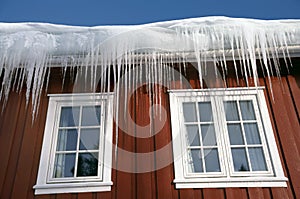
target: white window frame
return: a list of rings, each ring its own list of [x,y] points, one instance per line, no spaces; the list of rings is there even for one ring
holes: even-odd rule
[[[174,181],[176,188],[211,188],[234,187],[287,187],[286,183],[287,179],[284,175],[274,135],[264,94],[263,87],[255,88],[241,88],[201,89],[169,90],[171,119],[172,134],[175,177]],[[226,120],[224,111],[223,100],[250,99],[254,102],[253,106],[257,117],[258,127],[261,133],[262,144],[265,148],[264,149],[268,171],[236,172],[233,169],[233,163],[230,150],[229,137],[227,134]],[[215,173],[191,173],[187,172],[188,164],[187,148],[183,110],[182,106],[183,102],[203,102],[209,100],[211,101],[214,120],[215,130],[218,149],[221,172]]]
[[[111,180],[112,160],[113,114],[113,93],[86,93],[82,94],[49,94],[49,102],[45,128],[41,154],[36,186],[33,187],[36,195],[41,194],[64,193],[96,192],[106,191],[110,191],[113,184]],[[61,107],[64,106],[77,106],[101,105],[101,122],[99,151],[98,168],[98,176],[90,177],[64,178],[53,178],[53,171],[55,152],[57,139],[58,129]]]

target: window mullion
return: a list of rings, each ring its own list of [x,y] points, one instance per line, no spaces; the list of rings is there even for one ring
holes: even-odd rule
[[[220,112],[219,115],[216,111],[216,115],[218,116],[218,122],[219,128],[222,133],[221,132],[222,140],[221,138],[222,146],[224,147],[221,147],[224,154],[224,163],[225,173],[228,178],[230,178],[232,173],[234,172],[234,164],[231,150],[231,146],[229,138],[229,133],[227,127],[229,122],[227,122],[226,118],[226,114],[224,106],[224,102],[226,101],[224,96],[219,96],[221,97],[216,97],[216,103],[218,104]]]
[[[74,173],[74,177],[77,178],[78,163],[79,153],[80,137],[81,129],[82,113],[82,106],[80,106],[79,116],[78,129],[78,133],[77,142],[76,151],[75,166]]]
[[[241,112],[240,104],[240,100],[241,99],[237,100],[237,104],[238,112],[240,120],[241,127],[243,136],[244,146],[246,151],[246,155],[249,167],[249,171],[252,172],[252,167],[249,155],[248,144],[247,145],[246,135],[244,127],[244,124]]]
[[[219,159],[221,170],[221,172],[224,172],[226,176],[229,176],[228,160],[228,156],[227,152],[228,148],[225,139],[226,141],[224,134],[225,136],[226,129],[225,131],[226,125],[226,121],[224,121],[225,116],[225,112],[223,106],[223,97],[215,96],[210,96],[212,107],[213,122],[214,124],[216,137],[218,153],[219,155]]]
[[[269,152],[268,148],[268,144],[265,133],[265,129],[264,127],[262,118],[260,113],[260,109],[256,98],[253,102],[254,111],[258,128],[260,138],[261,142],[261,146],[263,150],[263,153],[265,158],[266,164],[268,171],[271,171],[272,169],[272,161]]]
[[[198,102],[196,102],[196,108],[197,122],[199,133],[200,147],[201,157],[202,161],[203,173],[206,173],[206,168],[204,156],[203,143],[202,136],[201,125],[200,118],[199,109]]]
[[[98,177],[99,175],[102,179],[103,178],[102,169],[104,163],[99,161],[105,160],[104,159],[104,156],[105,140],[104,140],[106,136],[105,130],[106,126],[101,124],[105,124],[105,122],[106,118],[103,116],[107,115],[105,114],[106,110],[106,106],[105,105],[106,101],[104,100],[102,100],[100,104],[101,108],[100,119],[100,134],[98,144],[99,148],[98,149]]]

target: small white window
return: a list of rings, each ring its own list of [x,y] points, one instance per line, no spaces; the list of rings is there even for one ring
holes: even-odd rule
[[[264,95],[262,88],[234,88],[230,89],[179,90],[170,90],[170,104],[172,128],[173,146],[176,188],[194,188],[217,187],[263,187],[286,186],[286,179],[283,172],[275,141]]]
[[[113,94],[56,94],[54,95],[49,95],[49,103],[43,143],[38,174],[37,183],[34,187],[36,194],[65,193],[91,192],[102,191],[110,191],[112,183],[111,181],[112,147],[112,123],[113,119],[112,104]]]

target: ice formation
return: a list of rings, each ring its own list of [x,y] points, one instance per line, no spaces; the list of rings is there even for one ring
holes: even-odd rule
[[[267,76],[271,75],[270,65],[276,65],[275,75],[279,75],[278,59],[283,58],[288,64],[290,57],[300,52],[300,20],[261,20],[220,17],[204,17],[140,25],[116,26],[79,27],[38,23],[0,23],[0,77],[3,77],[0,96],[6,102],[11,89],[19,90],[25,82],[27,90],[26,97],[28,103],[31,97],[34,115],[38,104],[42,89],[46,83],[45,79],[49,78],[49,67],[76,67],[76,69],[89,71],[88,77],[91,81],[91,86],[94,90],[100,79],[101,90],[110,90],[109,85],[105,82],[114,81],[118,92],[120,87],[117,81],[127,70],[129,74],[124,77],[125,87],[132,88],[145,76],[147,82],[159,82],[169,84],[175,75],[168,69],[167,64],[195,62],[201,80],[207,62],[218,63],[226,70],[226,60],[233,60],[236,72],[241,69],[246,79],[250,75],[257,83],[257,71],[256,60],[260,60]],[[128,70],[137,65],[144,65],[144,74],[140,71]],[[241,62],[241,68],[237,68],[236,62]],[[110,75],[100,76],[105,73]]]

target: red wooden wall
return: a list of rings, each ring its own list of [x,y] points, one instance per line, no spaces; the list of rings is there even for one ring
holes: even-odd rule
[[[46,116],[48,101],[47,93],[71,93],[73,84],[71,78],[67,75],[65,83],[62,87],[62,75],[59,69],[52,69],[48,92],[42,94],[38,115],[34,123],[32,123],[31,104],[26,107],[25,90],[19,93],[12,92],[7,103],[0,116],[0,199],[42,198],[61,199],[75,198],[80,199],[124,199],[128,198],[139,199],[162,199],[169,198],[176,199],[245,198],[276,198],[280,199],[287,198],[300,198],[300,117],[300,60],[294,60],[294,66],[289,75],[283,74],[281,80],[272,76],[272,92],[267,78],[260,77],[260,85],[266,87],[265,94],[280,155],[285,174],[289,179],[287,188],[229,188],[207,189],[175,189],[173,182],[174,176],[173,163],[162,169],[155,170],[158,161],[161,157],[154,153],[146,162],[137,158],[125,159],[121,153],[117,153],[115,168],[122,167],[122,164],[130,164],[134,169],[145,164],[151,165],[155,171],[146,173],[129,173],[113,169],[112,176],[113,185],[111,192],[70,194],[41,195],[35,196],[32,188],[36,181]],[[168,94],[165,89],[160,88],[162,105],[167,111],[167,121],[161,131],[150,138],[136,138],[125,133],[119,128],[118,146],[125,150],[138,153],[155,151],[167,145],[171,140],[171,132]],[[129,109],[133,120],[140,125],[148,125],[150,120],[148,111],[150,106],[149,94],[145,88],[141,88],[131,99]],[[234,72],[229,71],[225,79],[212,80],[206,83],[220,88],[225,85],[229,87],[246,86],[245,81],[241,78],[237,84]],[[189,69],[186,75],[194,88],[200,88],[195,71]],[[165,156],[166,161],[172,159],[172,150],[170,146]],[[135,133],[136,127],[132,125],[127,125],[127,130]],[[151,128],[157,128],[157,124],[153,122]],[[127,123],[125,119],[119,122]]]

